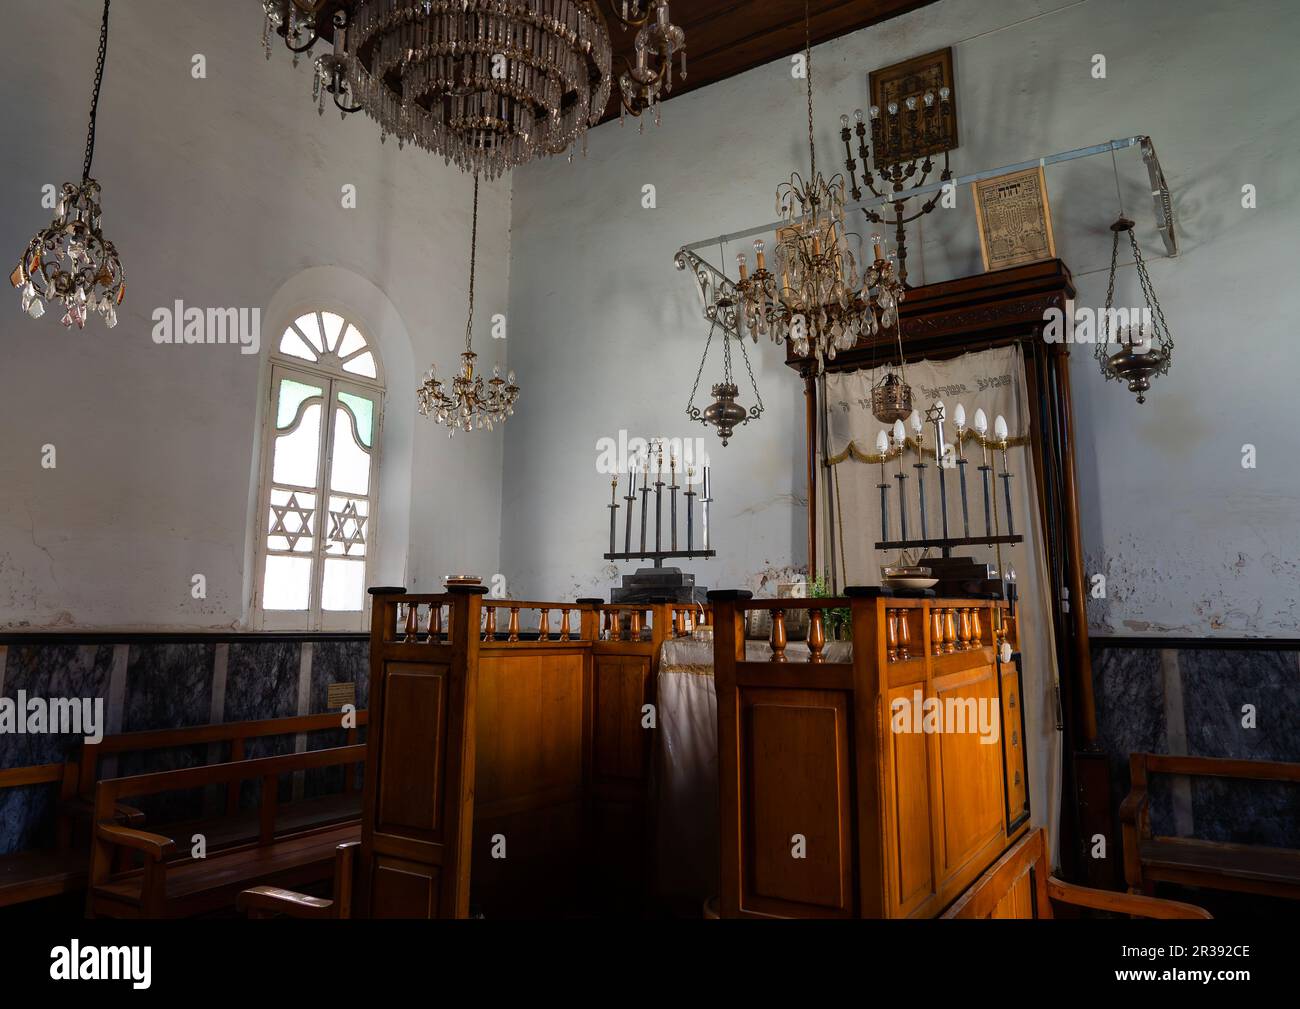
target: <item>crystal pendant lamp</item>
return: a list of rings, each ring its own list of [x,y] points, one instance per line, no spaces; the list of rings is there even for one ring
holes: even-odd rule
[[[315,62],[313,93],[323,108],[322,88],[343,114],[360,109],[380,124],[381,141],[390,135],[436,153],[463,170],[491,179],[534,158],[571,150],[602,117],[612,89],[610,32],[594,0],[351,0],[334,19],[334,50]],[[271,33],[279,35],[296,57],[314,44],[322,0],[264,0],[264,41],[269,55]]]
[[[634,57],[619,78],[621,104],[620,121],[628,114],[640,118],[643,112],[653,109],[656,126],[660,120],[660,108],[664,95],[672,91],[674,57],[679,58],[681,79],[686,80],[686,43],[684,29],[672,23],[668,0],[641,0],[634,4],[626,0],[609,0],[614,16],[625,26],[638,28],[633,47]]]
[[[450,438],[458,429],[467,432],[479,428],[490,430],[513,414],[513,407],[520,391],[513,370],[502,380],[499,366],[494,366],[492,378],[486,382],[475,371],[476,354],[472,350],[472,331],[474,299],[479,179],[475,175],[474,188],[469,290],[469,303],[465,350],[461,355],[461,365],[450,381],[449,390],[437,376],[435,367],[431,366],[417,390],[417,407],[420,414],[446,426]]]
[[[94,151],[97,110],[105,63],[110,0],[104,0],[101,29],[82,179],[79,184],[65,183],[58,198],[52,223],[32,238],[10,278],[12,285],[20,290],[20,307],[34,319],[43,316],[46,304],[58,304],[64,309],[63,326],[84,328],[88,314],[98,311],[109,329],[117,325],[117,308],[125,297],[124,271],[113,243],[104,238],[100,226],[100,186],[90,175]]]

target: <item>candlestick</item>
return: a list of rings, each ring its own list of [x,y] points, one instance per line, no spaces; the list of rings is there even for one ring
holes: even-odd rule
[[[901,537],[901,541],[906,541],[908,537],[907,524],[907,514],[905,486],[906,475],[903,468],[903,458],[906,435],[901,420],[895,420],[892,439],[899,447],[898,465],[899,471],[894,478],[899,482],[900,517],[899,515]]]
[[[1008,432],[1005,420],[1000,414],[995,421],[994,432],[999,444],[1002,455],[1002,472],[999,477],[1003,482],[1006,505],[1008,531],[1008,535],[1015,535],[1010,483],[1011,477],[1007,464]]]
[[[625,519],[625,531],[624,554],[629,553],[633,511],[635,500],[635,486],[636,478],[634,462],[629,468],[629,475],[628,494],[624,497],[628,504]]]
[[[991,504],[990,499],[990,468],[988,464],[988,453],[987,446],[984,436],[987,430],[987,420],[983,409],[976,409],[974,421],[974,427],[980,442],[983,462],[979,469],[981,473],[983,491],[986,532],[987,537],[993,535]]]
[[[686,549],[689,554],[693,549],[693,498],[697,495],[693,489],[694,475],[694,468],[687,468],[687,488],[685,492],[686,504],[686,520],[687,540]]]
[[[648,477],[649,465],[649,456],[648,451],[643,463],[642,484],[640,489],[641,501],[640,546],[641,557],[644,558],[646,550],[649,485]]]
[[[885,465],[889,447],[889,437],[885,431],[881,430],[878,434],[876,445],[880,460],[881,482],[878,486],[880,491],[882,542],[888,541],[889,537],[888,504],[888,493],[889,485],[886,478]]]
[[[921,536],[922,540],[928,539],[928,529],[924,479],[926,466],[922,452],[924,435],[919,414],[915,409],[910,417],[916,443],[915,447],[918,461],[912,467],[917,470],[918,480],[918,496]]]
[[[607,507],[610,509],[609,552],[614,554],[616,546],[616,525],[617,511],[619,507],[616,500],[617,486],[618,482],[616,476],[611,481],[611,502]]]
[[[706,465],[703,469],[703,482],[701,502],[702,520],[702,535],[703,549],[710,550],[710,506],[713,499],[711,493],[712,489],[710,473],[710,467]]]
[[[965,426],[965,413],[964,406],[959,403],[954,412],[954,420],[956,428],[956,444],[963,523],[963,534],[968,540],[970,536],[969,523],[968,497],[966,479],[966,468],[967,462],[964,457],[963,443]]]
[[[677,496],[678,488],[676,472],[676,456],[671,454],[670,459],[671,485],[670,490],[670,542],[672,551],[677,551]]]
[[[662,479],[663,448],[661,443],[658,449],[656,471],[655,494],[656,504],[655,515],[656,519],[655,526],[655,553],[662,551],[662,490],[665,485]]]
[[[946,410],[943,401],[937,401],[934,408],[936,413],[934,420],[936,439],[936,459],[940,491],[941,523],[943,537],[946,541],[949,537],[947,511],[946,478],[946,445],[943,426],[946,415]],[[950,548],[944,547],[944,556],[950,556]]]

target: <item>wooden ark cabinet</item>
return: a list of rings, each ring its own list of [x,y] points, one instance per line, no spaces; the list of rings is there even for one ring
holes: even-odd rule
[[[757,917],[929,917],[939,914],[1028,827],[1029,815],[1019,666],[999,661],[1000,641],[1016,646],[1015,622],[1002,602],[986,599],[894,598],[869,590],[850,590],[849,600],[750,600],[745,592],[714,593],[722,821],[722,915]],[[824,608],[850,606],[854,652],[849,662],[826,662],[817,634],[810,632],[810,662],[789,662],[784,655],[784,611],[809,608],[811,627],[821,629]],[[773,612],[772,657],[765,662],[744,660],[744,613],[755,608]],[[945,709],[955,721],[943,725]]]

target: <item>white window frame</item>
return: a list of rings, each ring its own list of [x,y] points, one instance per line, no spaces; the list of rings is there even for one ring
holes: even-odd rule
[[[370,455],[370,471],[365,548],[365,585],[370,585],[379,539],[379,476],[382,463],[382,439],[385,392],[383,364],[376,341],[354,316],[329,306],[318,306],[297,312],[278,334],[270,356],[260,437],[261,455],[259,470],[255,579],[253,587],[253,615],[256,628],[270,630],[323,631],[367,630],[369,623],[369,595],[364,596],[360,611],[322,610],[321,601],[325,563],[329,532],[329,475],[332,469],[334,441],[334,413],[339,391],[370,397],[375,404]],[[307,610],[264,610],[262,603],[270,526],[272,481],[280,380],[287,377],[322,387],[324,400],[317,463],[313,551],[299,555],[313,560]],[[339,339],[350,324],[362,338],[375,363],[375,379],[343,370],[338,356],[326,355],[323,362],[314,362],[279,351],[286,332],[297,329],[296,320],[314,314],[323,331],[323,313],[335,314],[344,320]],[[299,331],[304,343],[312,345]]]

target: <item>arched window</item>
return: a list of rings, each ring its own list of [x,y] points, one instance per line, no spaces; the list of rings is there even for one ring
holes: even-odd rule
[[[269,402],[264,429],[259,503],[258,560],[255,607],[262,627],[277,629],[358,629],[363,628],[368,567],[376,539],[378,464],[383,398],[382,369],[375,347],[355,322],[327,310],[303,313],[284,331],[271,355]]]

